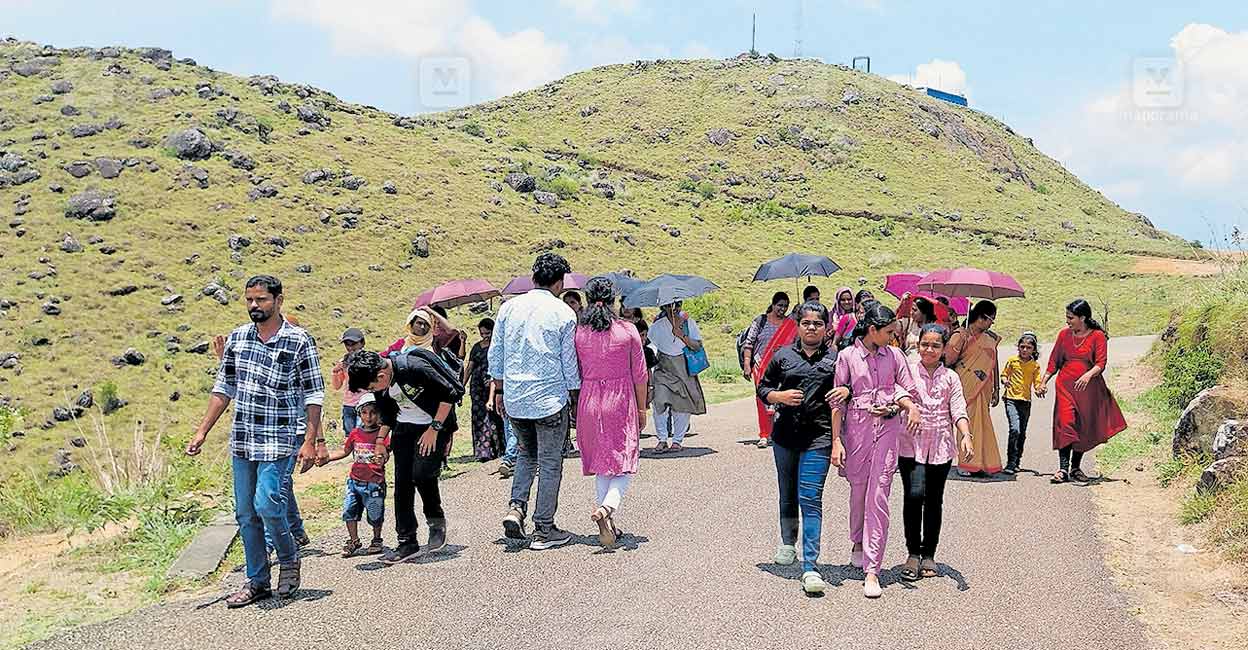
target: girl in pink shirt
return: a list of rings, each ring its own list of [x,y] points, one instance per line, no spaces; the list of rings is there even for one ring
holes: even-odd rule
[[[919,360],[911,365],[916,391],[911,394],[919,410],[920,420],[917,434],[901,436],[898,462],[904,487],[903,512],[908,558],[901,572],[902,578],[909,581],[938,575],[934,556],[940,536],[944,487],[953,459],[960,455],[965,461],[973,457],[973,446],[961,381],[956,372],[944,366],[941,360],[948,337],[947,329],[932,322],[921,327],[917,348]],[[960,435],[960,446],[955,433],[955,429]]]
[[[909,396],[916,394],[913,376],[900,350],[889,345],[897,327],[895,313],[875,300],[863,304],[863,314],[854,332],[854,344],[837,356],[834,385],[850,387],[850,398],[846,401],[827,400],[833,405],[831,462],[850,483],[850,514],[851,564],[862,567],[865,573],[864,596],[877,599],[882,593],[878,575],[882,567],[889,526],[889,498],[893,474],[896,470],[899,439],[917,433],[921,419],[918,408]],[[898,416],[903,408],[909,413],[908,421]]]

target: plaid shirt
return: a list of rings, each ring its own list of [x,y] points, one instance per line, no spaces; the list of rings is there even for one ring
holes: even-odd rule
[[[309,404],[322,405],[324,395],[324,386],[314,339],[306,331],[283,320],[278,332],[267,342],[260,341],[256,324],[246,324],[232,331],[226,342],[223,356],[212,391],[235,401],[230,448],[234,456],[253,461],[271,461],[287,457],[296,452],[300,423]]]

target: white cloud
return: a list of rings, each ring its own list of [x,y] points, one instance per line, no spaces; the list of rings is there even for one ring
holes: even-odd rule
[[[695,40],[688,43],[681,50],[681,58],[686,59],[711,59],[722,58],[718,53],[704,43]]]
[[[932,61],[917,65],[914,74],[890,75],[886,78],[897,82],[914,86],[932,88],[955,94],[965,95],[967,88],[967,75],[958,62],[939,59],[933,59]]]
[[[558,0],[558,4],[562,7],[571,10],[578,19],[595,24],[605,24],[613,13],[628,14],[637,10],[638,0]]]
[[[325,28],[336,51],[354,55],[372,55],[389,52],[413,59],[447,56],[468,58],[472,63],[472,77],[481,87],[470,100],[475,101],[530,88],[566,73],[568,45],[551,40],[539,29],[527,29],[508,34],[501,33],[488,21],[473,13],[466,2],[454,0],[354,0],[348,3],[335,0],[273,0],[272,13],[275,18],[313,24]]]

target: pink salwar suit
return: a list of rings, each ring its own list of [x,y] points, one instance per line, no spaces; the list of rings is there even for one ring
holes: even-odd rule
[[[878,575],[882,567],[890,522],[889,499],[893,477],[897,467],[899,440],[905,433],[905,418],[900,414],[891,418],[876,417],[869,412],[869,407],[890,405],[905,397],[914,397],[918,392],[903,353],[893,346],[881,346],[871,353],[859,339],[837,357],[835,386],[850,386],[851,395],[847,402],[838,406],[844,418],[842,438],[845,449],[845,463],[839,474],[850,482],[850,541],[863,546],[863,568],[866,573]]]

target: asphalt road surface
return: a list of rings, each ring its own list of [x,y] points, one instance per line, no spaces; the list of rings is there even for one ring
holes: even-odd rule
[[[305,550],[303,588],[295,599],[267,601],[243,610],[228,610],[220,599],[201,598],[150,607],[113,621],[81,628],[35,646],[43,648],[189,649],[218,648],[495,648],[499,647],[651,649],[782,648],[825,646],[837,648],[1145,648],[1149,644],[1101,558],[1091,486],[1049,484],[1057,460],[1051,447],[1051,401],[1036,403],[1022,474],[996,480],[949,480],[939,559],[942,576],[913,584],[900,582],[897,570],[906,557],[902,527],[899,477],[892,491],[892,526],[885,565],[883,598],[871,602],[862,596],[861,572],[848,566],[848,485],[832,473],[826,489],[821,570],[830,587],[822,598],[805,597],[797,581],[801,569],[770,564],[778,538],[775,473],[771,453],[748,444],[756,430],[752,402],[744,400],[715,407],[697,419],[685,453],[655,457],[648,453],[616,519],[626,533],[621,550],[603,552],[591,520],[593,478],[580,476],[579,459],[565,461],[558,524],[579,535],[571,546],[539,552],[504,544],[501,527],[510,481],[499,480],[492,462],[442,484],[451,527],[447,549],[420,560],[387,568],[371,558],[338,558],[346,534],[337,528]],[[1152,340],[1144,337],[1111,340],[1111,369],[1143,356]],[[1001,407],[994,411],[1003,457],[1006,433]],[[387,512],[387,543],[393,543],[392,515]],[[234,572],[227,587],[241,583],[241,573]]]

